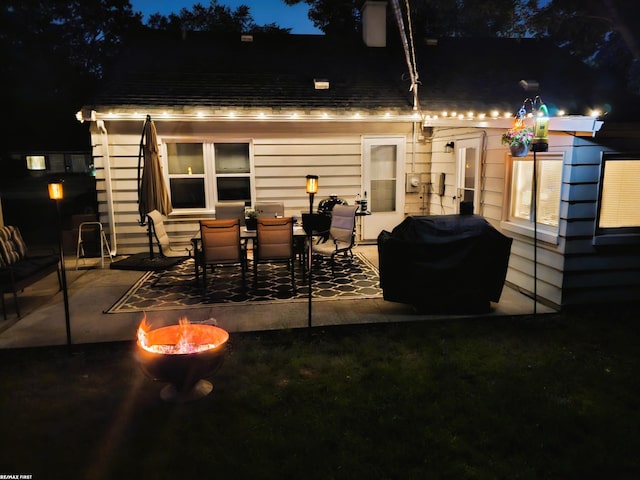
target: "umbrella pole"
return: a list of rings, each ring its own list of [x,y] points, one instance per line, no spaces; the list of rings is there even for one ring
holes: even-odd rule
[[[153,246],[152,235],[151,226],[151,222],[147,220],[148,241],[149,243],[149,256],[150,260],[154,260]]]

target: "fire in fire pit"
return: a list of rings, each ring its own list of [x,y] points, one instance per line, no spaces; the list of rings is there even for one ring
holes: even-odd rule
[[[223,329],[212,325],[202,324],[193,324],[183,317],[178,324],[151,329],[145,317],[139,326],[137,336],[137,358],[144,372],[155,380],[170,383],[162,389],[160,396],[166,401],[183,402],[199,399],[209,394],[213,389],[213,385],[205,379],[213,376],[222,365],[229,334]]]

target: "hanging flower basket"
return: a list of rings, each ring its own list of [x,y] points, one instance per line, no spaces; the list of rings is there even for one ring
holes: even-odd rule
[[[520,144],[516,144],[510,145],[510,147],[511,155],[515,157],[524,157],[528,155],[529,147],[523,143],[518,143]]]
[[[510,146],[512,156],[522,157],[527,155],[529,147],[533,139],[533,128],[526,126],[516,127],[507,130],[502,136],[502,144]]]

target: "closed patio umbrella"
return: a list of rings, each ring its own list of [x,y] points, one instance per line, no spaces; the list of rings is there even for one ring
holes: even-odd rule
[[[138,165],[138,198],[140,218],[140,224],[145,226],[146,218],[146,214],[154,210],[158,210],[162,215],[167,215],[173,210],[162,172],[162,168],[160,162],[156,128],[149,115],[147,115],[142,134],[140,145],[140,151]],[[153,258],[153,252],[152,233],[148,225],[150,258]],[[144,163],[141,168],[141,161],[144,157]]]

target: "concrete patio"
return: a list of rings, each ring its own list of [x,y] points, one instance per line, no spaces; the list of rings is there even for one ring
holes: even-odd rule
[[[81,260],[77,271],[75,256],[66,259],[71,338],[72,344],[81,344],[133,340],[138,326],[144,315],[140,312],[108,314],[103,312],[113,305],[145,272],[110,269],[106,259],[104,269],[100,268],[100,259]],[[18,319],[15,313],[11,296],[5,295],[8,319],[0,321],[0,348],[21,348],[60,345],[67,343],[63,294],[58,290],[57,277],[53,274],[32,287],[25,289],[18,297],[22,318]],[[147,317],[153,324],[174,323],[185,313],[192,322],[213,322],[230,332],[253,331],[309,327],[308,302],[257,303],[251,304],[218,304],[201,308],[193,308],[183,312],[175,310],[147,312]],[[376,299],[331,300],[313,301],[312,306],[312,327],[347,324],[387,323],[462,317],[471,315],[432,315],[418,314],[412,306]],[[533,300],[505,285],[499,303],[492,303],[490,313],[478,317],[531,315],[534,311]],[[377,245],[360,245],[356,248],[377,266]],[[555,310],[538,303],[535,311],[540,314],[550,313]]]

